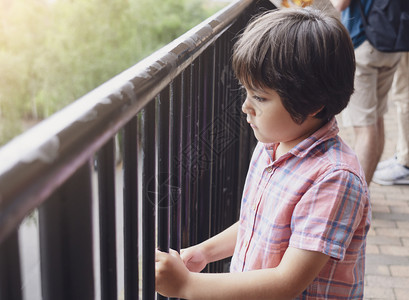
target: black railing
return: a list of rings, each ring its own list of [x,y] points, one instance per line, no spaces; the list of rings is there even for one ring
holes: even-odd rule
[[[0,299],[32,299],[23,282],[19,233],[18,229],[24,218],[34,210],[38,210],[40,281],[40,293],[43,299],[154,299],[154,263],[155,247],[166,251],[169,247],[180,249],[204,240],[227,227],[237,220],[242,187],[254,141],[253,135],[241,113],[242,94],[230,68],[231,49],[237,35],[253,14],[261,9],[273,8],[269,1],[242,0],[232,4],[140,63],[117,76],[6,145],[0,150]],[[225,270],[223,262],[210,265],[209,271],[218,272]]]

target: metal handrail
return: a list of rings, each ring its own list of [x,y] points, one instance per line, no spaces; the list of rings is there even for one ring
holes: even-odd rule
[[[129,69],[118,75],[9,143],[0,149],[0,243],[17,226],[26,215],[38,206],[96,151],[179,74],[188,65],[202,53],[207,46],[215,41],[220,34],[227,30],[240,13],[251,4],[252,0],[243,0],[235,2],[192,29],[182,36]]]

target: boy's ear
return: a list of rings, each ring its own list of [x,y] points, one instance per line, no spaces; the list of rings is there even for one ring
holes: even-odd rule
[[[315,111],[309,114],[310,117],[314,117],[323,110],[325,106],[323,106],[321,107]]]

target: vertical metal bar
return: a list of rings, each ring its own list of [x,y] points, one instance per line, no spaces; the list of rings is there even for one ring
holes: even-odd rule
[[[214,160],[213,165],[214,163],[212,178],[212,186],[213,186],[211,198],[211,213],[213,217],[211,224],[211,234],[214,235],[219,233],[218,222],[218,217],[220,214],[218,204],[220,200],[221,193],[220,192],[222,188],[220,181],[221,175],[221,155],[218,155]],[[216,58],[215,69],[215,88],[213,104],[213,110],[214,118],[220,118],[222,96],[221,92],[224,85],[224,81],[222,79],[223,71],[223,67],[221,57],[223,52],[221,39],[222,40],[224,36],[223,34],[215,43],[215,54]],[[211,271],[214,272],[215,271],[211,265]]]
[[[211,142],[212,158],[210,183],[211,189],[210,188],[209,211],[210,216],[209,225],[209,234],[212,236],[219,233],[217,226],[217,215],[221,213],[218,210],[218,203],[222,200],[216,196],[218,196],[217,192],[219,188],[219,185],[217,181],[220,175],[219,164],[220,166],[220,159],[222,154],[220,150],[220,136],[223,132],[220,127],[220,121],[218,124],[216,120],[220,120],[220,94],[222,67],[219,61],[219,55],[221,55],[220,44],[220,37],[213,46],[212,53],[212,97],[209,104],[211,107],[211,117],[212,123]],[[209,269],[210,272],[218,272],[217,264],[210,264]]]
[[[224,190],[223,197],[224,201],[221,202],[223,214],[222,215],[220,225],[220,230],[223,230],[231,212],[227,215],[226,210],[231,209],[232,193],[232,159],[229,159],[229,156],[234,159],[233,154],[231,157],[231,149],[224,152],[224,167],[226,174],[224,178]],[[231,119],[229,116],[230,111],[227,109],[231,103],[232,98],[228,98],[231,96],[231,77],[232,73],[229,61],[229,57],[224,54],[225,68],[225,78],[226,82],[225,91],[224,106],[225,108],[223,112],[224,124],[227,128],[231,123]],[[227,32],[226,36],[225,45],[226,49],[230,49],[229,35]],[[225,130],[226,132],[225,139],[228,140],[232,137],[231,134],[232,134],[231,130]]]
[[[227,171],[226,164],[226,152],[220,154],[220,163],[219,167],[221,171],[219,178],[219,192],[217,200],[216,209],[218,212],[216,222],[217,222],[216,227],[218,232],[222,231],[223,227],[223,218],[225,214],[225,203],[229,201],[227,193],[227,186],[226,182],[229,175]],[[222,51],[219,53],[220,57],[220,61],[222,68],[222,77],[221,79],[223,84],[220,87],[220,95],[221,97],[219,107],[219,115],[222,121],[222,124],[226,124],[226,112],[225,110],[227,98],[227,91],[229,87],[228,76],[229,67],[228,66],[229,62],[225,55],[228,50],[226,46],[227,42],[227,38],[225,35],[221,42]]]
[[[17,300],[22,299],[22,289],[20,269],[19,247],[18,240],[18,234],[15,230],[0,246],[0,299],[15,299]]]
[[[198,242],[204,241],[210,237],[211,201],[210,202],[211,194],[212,170],[215,150],[214,138],[215,128],[217,125],[217,120],[214,119],[212,101],[214,97],[214,47],[210,46],[200,57],[201,62],[200,77],[200,82],[202,82],[199,88],[200,105],[199,140],[198,142],[200,146],[199,169],[200,178],[199,189],[198,239]]]
[[[170,86],[169,130],[170,134],[169,151],[169,169],[171,174],[169,187],[170,203],[170,248],[171,248],[179,252],[181,248],[181,228],[182,188],[182,181],[185,174],[183,170],[182,153],[184,136],[183,123],[183,90],[182,86],[183,78],[183,73],[175,78],[174,82]],[[178,298],[170,298],[173,300],[178,300]]]
[[[233,117],[236,113],[237,101],[236,92],[233,88],[235,87],[233,83],[234,79],[233,72],[229,61],[229,57],[226,57],[226,66],[228,70],[227,75],[227,80],[229,88],[227,90],[226,105],[227,109],[225,110],[227,133],[226,139],[228,142],[226,154],[226,167],[228,174],[226,182],[226,192],[227,202],[225,202],[225,211],[229,210],[231,212],[225,215],[223,219],[222,228],[225,228],[231,224],[236,220],[233,216],[237,210],[238,199],[236,197],[236,192],[237,162],[238,136],[239,122]],[[232,49],[232,39],[234,39],[234,35],[229,32],[226,32],[226,45],[227,49]]]
[[[123,208],[124,220],[124,255],[125,299],[139,299],[139,254],[138,239],[139,235],[138,218],[138,158],[139,158],[137,146],[138,134],[138,116],[134,116],[124,128],[123,134],[124,134],[124,174],[124,204]]]
[[[169,172],[169,117],[169,86],[162,91],[157,99],[157,113],[158,119],[156,123],[157,127],[156,129],[157,143],[157,180],[158,184],[157,193],[158,191],[157,200],[158,242],[158,248],[162,251],[169,252],[170,226],[169,219],[170,221],[170,209],[169,192],[170,178],[171,174]],[[156,299],[168,299],[168,298],[158,294]]]
[[[234,98],[232,94],[232,81],[233,73],[229,61],[229,57],[226,57],[227,78],[228,86],[226,90],[226,98],[225,102],[227,108],[224,113],[226,121],[225,126],[231,128],[227,131],[226,140],[234,142],[232,143],[236,146],[234,132],[235,126],[232,122],[233,120],[230,115],[233,107],[234,109],[234,104],[231,103]],[[233,191],[235,190],[234,181],[234,167],[236,166],[236,162],[234,161],[235,155],[234,147],[230,147],[226,152],[226,171],[228,175],[225,182],[226,190],[225,196],[227,201],[223,202],[226,213],[227,210],[232,210],[233,196]],[[230,218],[231,212],[228,214],[225,213],[221,226],[222,228],[226,227],[228,223],[230,223],[232,218]],[[227,31],[226,38],[226,48],[231,50],[231,42],[228,38],[233,38]],[[228,159],[229,156],[233,159]]]
[[[181,244],[181,208],[182,179],[184,174],[181,156],[184,136],[183,125],[183,114],[184,114],[182,97],[182,75],[179,75],[174,81],[171,86],[170,95],[171,93],[170,102],[170,148],[169,146],[170,154],[169,168],[171,176],[170,187],[171,214],[170,219],[171,228],[170,233],[170,247],[180,252]]]
[[[191,69],[191,65],[183,72],[182,81],[182,127],[183,133],[181,143],[182,141],[180,156],[184,173],[182,179],[182,191],[184,200],[181,204],[182,218],[182,247],[184,248],[192,245],[190,238],[190,224],[191,220],[190,215],[190,209],[192,204],[191,193],[191,170],[192,162],[191,158],[193,149],[192,144],[193,143],[192,134],[193,129],[192,124],[193,115],[192,102]]]
[[[115,194],[115,142],[113,137],[106,144],[99,152],[97,156],[98,179],[99,199],[99,219],[100,237],[101,293],[101,299],[106,300],[117,299],[117,286],[116,253],[116,227]]]
[[[155,112],[155,102],[151,101],[144,109],[142,115],[142,130],[143,134],[142,139],[142,157],[143,161],[142,180],[142,191],[143,195],[142,204],[142,212],[143,226],[142,230],[143,242],[142,257],[143,255],[142,274],[142,299],[154,299],[155,293],[155,208],[155,200],[157,193],[155,166]]]
[[[158,215],[158,246],[161,251],[169,252],[170,225],[169,220],[170,209],[169,192],[170,180],[171,176],[169,168],[169,137],[170,133],[169,129],[169,100],[170,96],[169,91],[169,86],[162,91],[157,99],[157,111],[158,119],[156,123],[157,127],[156,129],[157,135],[157,158],[158,166],[157,164],[158,195],[157,199]]]
[[[63,213],[63,202],[57,192],[53,195],[38,209],[39,219],[40,253],[41,269],[41,276],[42,296],[44,300],[60,299],[64,299],[65,285],[66,270],[64,268],[64,259],[67,254],[63,253],[64,245],[64,239],[69,237],[64,237],[62,227],[64,222],[62,217]]]
[[[92,215],[91,211],[92,197],[91,174],[91,164],[87,163],[83,166],[49,199],[39,208],[40,248],[43,300],[63,299],[94,299],[94,284],[92,242]]]
[[[200,67],[200,60],[196,59],[193,63],[191,69],[191,92],[192,90],[191,99],[191,110],[190,112],[192,116],[190,120],[191,134],[190,176],[190,234],[189,238],[191,244],[198,244],[197,234],[198,228],[198,197],[199,163],[200,152],[198,134],[199,136],[199,104],[198,87],[200,78],[198,74]]]

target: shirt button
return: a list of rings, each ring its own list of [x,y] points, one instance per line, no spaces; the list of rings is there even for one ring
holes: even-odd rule
[[[271,166],[269,167],[265,170],[269,173],[273,172],[272,171],[272,167]]]

